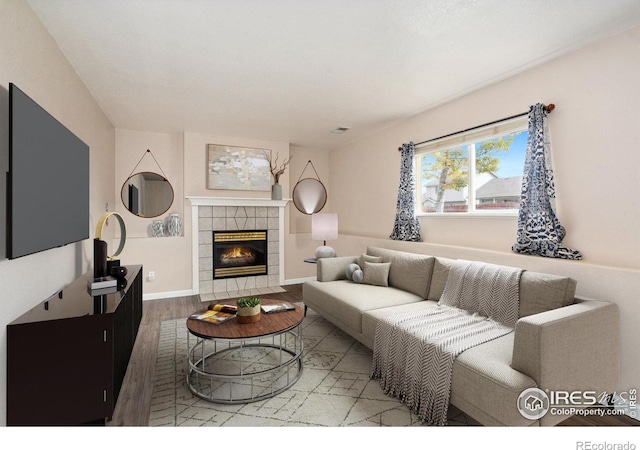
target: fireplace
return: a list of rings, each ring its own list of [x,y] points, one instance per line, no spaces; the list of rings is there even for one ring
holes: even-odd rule
[[[267,230],[249,230],[245,231],[213,231],[213,278],[217,279],[264,275],[268,275],[267,264]]]

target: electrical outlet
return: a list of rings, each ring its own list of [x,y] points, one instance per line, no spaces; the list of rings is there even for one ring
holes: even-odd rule
[[[155,273],[154,271],[150,271],[148,274],[148,281],[154,281],[155,279]]]

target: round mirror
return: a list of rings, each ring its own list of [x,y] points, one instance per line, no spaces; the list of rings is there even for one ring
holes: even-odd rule
[[[317,179],[311,178],[307,178],[299,181],[293,189],[293,203],[298,210],[304,214],[310,215],[319,212],[325,205],[327,198],[327,193],[324,185]]]
[[[121,192],[121,196],[123,204],[132,214],[145,218],[157,217],[168,211],[172,204],[174,199],[174,192],[172,187],[166,178],[156,173],[150,172],[140,172],[129,177],[123,185]]]

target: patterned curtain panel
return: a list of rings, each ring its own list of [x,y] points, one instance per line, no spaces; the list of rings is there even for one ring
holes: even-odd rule
[[[522,184],[516,243],[512,246],[512,250],[519,253],[566,259],[582,259],[581,253],[575,250],[567,248],[561,245],[565,232],[554,212],[555,191],[553,173],[551,163],[549,134],[544,105],[539,103],[530,107],[528,115],[528,138]]]
[[[419,222],[415,215],[415,185],[414,164],[415,148],[413,142],[402,145],[401,156],[401,166],[396,215],[393,231],[389,238],[394,240],[413,241],[422,241]]]

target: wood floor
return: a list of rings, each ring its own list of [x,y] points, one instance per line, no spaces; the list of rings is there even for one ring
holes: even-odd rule
[[[128,368],[112,419],[106,426],[148,426],[148,422],[152,393],[160,325],[161,321],[174,319],[185,318],[191,313],[203,307],[197,296],[190,296],[159,300],[145,301],[143,305],[143,317]],[[560,426],[639,426],[640,422],[626,416],[610,416],[602,417],[592,416],[584,417],[574,416],[561,423]],[[287,301],[294,302],[302,300],[302,285],[297,284],[284,287],[288,292],[261,296],[265,298],[275,298]]]
[[[112,419],[106,426],[147,426],[152,395],[159,335],[161,322],[167,320],[185,318],[190,314],[205,306],[197,296],[190,296],[158,300],[144,301],[143,306],[143,316],[136,341]],[[291,302],[302,301],[302,285],[298,284],[284,287],[288,292],[275,294],[263,295],[260,298],[274,298]]]

